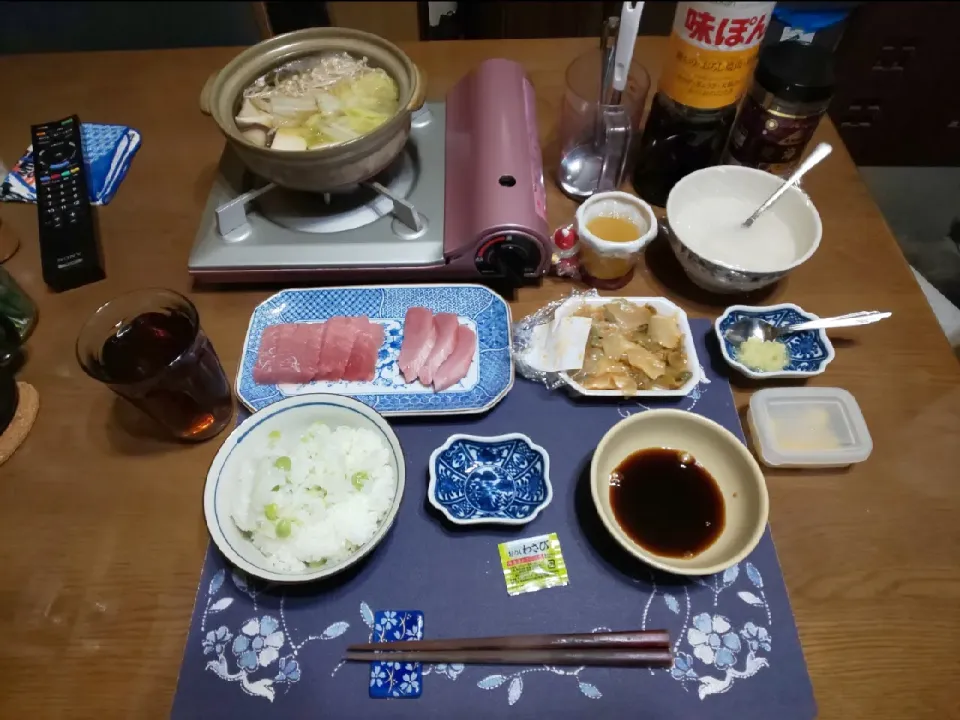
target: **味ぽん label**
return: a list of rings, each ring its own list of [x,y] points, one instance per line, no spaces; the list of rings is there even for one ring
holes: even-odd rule
[[[660,83],[660,90],[676,102],[689,107],[704,109],[716,109],[731,105],[740,98],[748,82],[774,7],[775,2],[680,2],[677,9]]]

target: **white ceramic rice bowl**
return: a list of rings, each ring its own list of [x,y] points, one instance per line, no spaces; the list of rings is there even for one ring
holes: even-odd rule
[[[352,565],[370,553],[384,537],[396,518],[405,486],[405,462],[399,440],[385,419],[370,407],[349,397],[326,394],[313,394],[283,399],[250,416],[234,429],[221,446],[208,471],[203,500],[205,519],[211,539],[224,556],[233,564],[249,574],[267,581],[287,583],[304,583],[333,575]],[[254,544],[242,534],[231,517],[231,509],[239,487],[239,468],[256,446],[273,430],[292,433],[303,430],[316,420],[333,427],[344,426],[369,429],[382,435],[391,457],[390,463],[396,478],[396,491],[391,507],[371,539],[344,560],[300,573],[284,572],[270,569],[266,558]]]

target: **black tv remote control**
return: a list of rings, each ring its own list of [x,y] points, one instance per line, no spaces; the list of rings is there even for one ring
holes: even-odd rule
[[[89,199],[83,159],[80,122],[76,115],[59,121],[31,126],[38,213],[42,274],[45,283],[56,292],[72,289],[103,279],[105,275],[96,230],[96,220]]]

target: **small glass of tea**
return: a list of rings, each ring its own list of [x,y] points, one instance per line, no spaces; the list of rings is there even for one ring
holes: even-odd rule
[[[594,194],[579,207],[576,213],[576,229],[581,243],[580,258],[580,269],[583,280],[594,288],[615,289],[625,286],[632,279],[635,266],[643,250],[656,236],[658,227],[656,218],[651,207],[642,200],[625,192],[613,191]]]
[[[83,326],[77,339],[76,352],[80,365],[89,376],[102,382],[157,421],[178,438],[186,440],[204,440],[217,435],[230,421],[233,408],[231,388],[213,346],[201,328],[197,309],[188,299],[171,290],[152,288],[132,292],[118,297],[101,306]]]

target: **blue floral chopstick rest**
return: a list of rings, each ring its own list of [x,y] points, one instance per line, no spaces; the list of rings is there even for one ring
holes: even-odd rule
[[[407,663],[378,661],[370,663],[370,681],[369,694],[371,698],[418,698],[422,693],[422,663]],[[423,613],[419,611],[376,611],[374,618],[374,625],[371,642],[417,641],[423,639]]]

